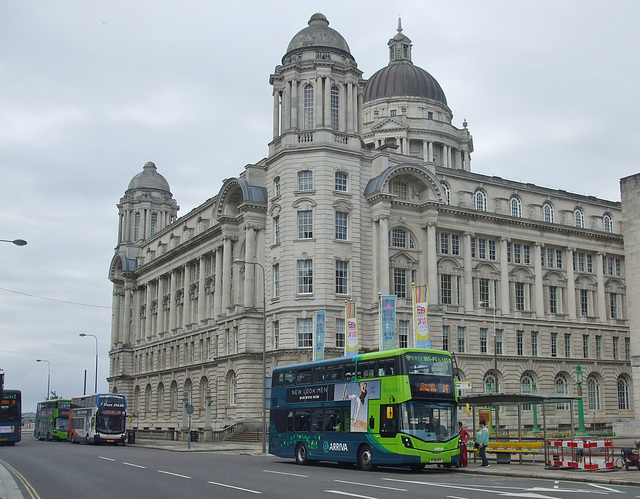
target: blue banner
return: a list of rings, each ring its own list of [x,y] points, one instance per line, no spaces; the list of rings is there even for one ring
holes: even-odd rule
[[[323,360],[324,358],[325,336],[326,326],[325,322],[326,316],[324,309],[323,311],[316,311],[315,337],[314,360]]]
[[[381,317],[380,322],[381,326],[382,350],[390,350],[396,348],[396,301],[397,297],[394,295],[381,295],[380,312]]]

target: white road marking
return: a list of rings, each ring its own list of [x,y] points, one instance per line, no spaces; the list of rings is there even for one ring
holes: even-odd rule
[[[373,497],[361,495],[335,490],[325,490],[324,492],[352,497],[355,497],[363,499],[378,499]]]
[[[407,489],[383,486],[371,484],[356,482],[340,480],[333,480],[336,482],[341,483],[361,486],[366,487],[378,488],[382,489],[400,491],[406,492],[408,490]]]
[[[115,462],[115,459],[105,457],[101,456],[98,456],[100,460],[101,459],[109,461],[114,462]]]
[[[308,475],[296,474],[270,470],[261,470],[266,473],[279,474],[289,476],[305,478],[308,478]]]
[[[221,483],[217,482],[208,481],[209,484],[215,485],[227,488],[238,490],[255,494],[262,494],[262,492],[254,490],[239,487]]]
[[[191,479],[191,477],[171,472],[160,470],[156,470],[160,473],[161,473],[173,476],[187,479]]]
[[[132,467],[145,469],[147,467],[139,465],[131,463],[125,462],[122,463],[125,465],[130,466]]]
[[[601,489],[616,493],[623,493],[623,492],[618,490],[600,485],[596,484],[587,484],[593,487],[601,488]]]

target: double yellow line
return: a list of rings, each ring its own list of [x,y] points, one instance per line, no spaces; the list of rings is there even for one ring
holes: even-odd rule
[[[3,460],[0,459],[0,465],[4,466],[23,486],[27,491],[29,495],[32,499],[40,499],[40,497],[36,491],[33,487],[23,475],[9,464]]]

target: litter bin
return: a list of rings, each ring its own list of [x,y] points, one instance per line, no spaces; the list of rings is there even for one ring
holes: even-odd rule
[[[193,430],[189,433],[191,433],[191,442],[197,442],[199,437],[199,433],[197,430]]]
[[[135,444],[136,442],[136,434],[135,430],[128,430],[127,435],[127,443],[130,444]]]

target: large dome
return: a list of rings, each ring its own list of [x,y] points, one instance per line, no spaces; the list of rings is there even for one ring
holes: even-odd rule
[[[143,166],[143,171],[134,176],[130,182],[127,190],[140,189],[152,189],[164,191],[170,193],[170,188],[168,183],[164,177],[160,174],[157,171],[156,165],[152,162],[148,162]]]
[[[312,47],[337,49],[350,54],[350,49],[345,39],[335,30],[329,27],[329,23],[326,17],[322,13],[317,13],[312,16],[308,22],[308,26],[297,33],[292,39],[287,48],[287,54],[298,49]]]
[[[386,67],[376,72],[366,83],[364,94],[364,103],[381,98],[404,97],[416,97],[434,100],[447,105],[446,97],[441,87],[435,78],[426,71],[407,60],[393,61]]]

